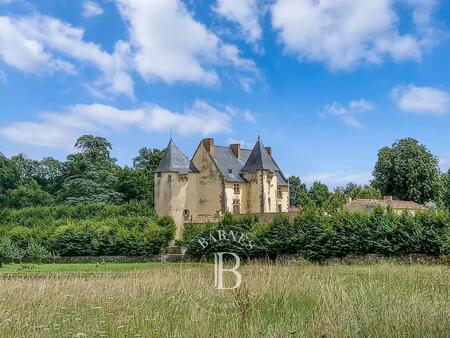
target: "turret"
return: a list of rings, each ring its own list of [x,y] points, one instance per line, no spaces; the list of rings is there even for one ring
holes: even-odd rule
[[[171,139],[158,166],[155,171],[154,178],[155,186],[154,197],[156,213],[161,216],[166,215],[171,216],[174,220],[177,226],[176,238],[182,237],[183,225],[189,215],[185,214],[190,210],[186,206],[188,190],[189,174],[198,171],[191,162],[179,149]]]
[[[249,197],[251,200],[252,210],[249,212],[256,213],[266,213],[277,212],[277,171],[278,169],[267,149],[263,145],[259,137],[245,164],[241,170],[241,172],[245,179],[250,182],[250,192]],[[255,202],[259,200],[259,204]]]

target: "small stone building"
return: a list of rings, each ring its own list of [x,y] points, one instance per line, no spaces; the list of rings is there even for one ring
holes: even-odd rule
[[[181,238],[183,230],[183,224],[189,222],[199,223],[217,220],[226,212],[237,214],[260,214],[288,212],[289,206],[289,194],[288,181],[281,170],[272,157],[272,148],[263,146],[259,138],[252,150],[241,148],[240,144],[233,144],[229,146],[215,146],[213,138],[208,138],[201,141],[191,160],[182,153],[171,139],[155,172],[155,208],[158,215],[168,215],[173,217],[177,225],[177,237]]]

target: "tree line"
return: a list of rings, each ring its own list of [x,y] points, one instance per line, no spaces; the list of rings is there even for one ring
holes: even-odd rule
[[[354,183],[350,183],[343,187],[338,187],[332,192],[326,185],[317,181],[308,189],[298,176],[289,177],[290,191],[290,202],[292,206],[317,207],[332,210],[340,209],[346,202],[346,198],[350,197],[354,199],[362,198],[367,199],[378,199],[384,196],[392,196],[396,199],[412,201],[422,204],[429,202],[435,203],[438,207],[450,209],[450,169],[445,174],[440,171],[438,158],[431,153],[426,147],[413,138],[407,138],[396,141],[391,147],[384,147],[378,153],[378,158],[373,171],[373,180],[367,185],[362,186]]]
[[[10,208],[19,209],[27,207],[95,203],[121,204],[130,201],[145,201],[153,208],[154,181],[154,172],[164,152],[158,149],[144,148],[140,149],[131,166],[120,167],[111,155],[112,144],[104,138],[91,135],[83,135],[76,141],[75,146],[78,152],[68,155],[65,162],[49,157],[45,158],[40,161],[30,159],[21,154],[7,158],[0,151],[0,209]],[[388,195],[401,200],[411,200],[421,204],[432,201],[440,207],[450,208],[450,172],[441,173],[437,157],[415,139],[407,138],[396,142],[390,147],[384,147],[378,153],[378,158],[373,173],[374,179],[366,186],[350,183],[343,187],[338,187],[332,191],[324,184],[317,181],[308,189],[298,176],[289,177],[290,189],[290,202],[292,206],[313,206],[331,210],[340,209],[345,203],[347,197],[375,199]]]
[[[67,159],[63,162],[50,157],[45,158],[40,161],[30,159],[21,154],[7,158],[0,151],[0,209],[10,208],[19,209],[27,207],[46,206],[61,204],[75,204],[98,203],[118,204],[130,201],[147,201],[149,206],[153,206],[153,173],[163,155],[163,151],[156,149],[142,148],[134,159],[131,167],[120,167],[111,155],[112,145],[105,138],[88,135],[83,135],[76,141],[75,147],[79,152],[68,155]]]

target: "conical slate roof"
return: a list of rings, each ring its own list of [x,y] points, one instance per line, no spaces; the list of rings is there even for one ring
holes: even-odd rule
[[[258,140],[249,156],[249,157],[245,164],[240,171],[245,172],[253,172],[259,170],[268,170],[274,172],[278,170],[278,168],[269,154],[258,137]]]
[[[186,174],[190,172],[197,172],[197,170],[191,162],[178,148],[175,144],[172,139],[171,139],[158,166],[154,172],[177,172],[181,174]]]

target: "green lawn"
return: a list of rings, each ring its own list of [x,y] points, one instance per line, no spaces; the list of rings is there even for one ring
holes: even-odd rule
[[[50,274],[54,273],[59,274],[72,274],[95,273],[112,273],[131,272],[140,270],[151,269],[157,267],[161,267],[163,263],[155,262],[146,262],[144,263],[81,263],[48,264],[5,264],[0,269],[0,274]]]

